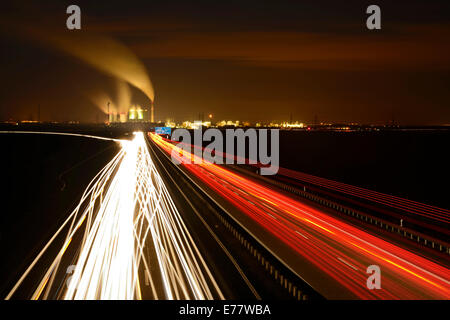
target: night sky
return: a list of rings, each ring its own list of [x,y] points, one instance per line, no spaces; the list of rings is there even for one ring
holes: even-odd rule
[[[103,36],[117,40],[131,50],[145,66],[155,90],[155,120],[194,120],[201,112],[213,114],[215,120],[265,121],[294,119],[311,123],[316,115],[320,122],[353,122],[381,124],[394,120],[400,124],[450,124],[450,1],[222,1],[14,1],[2,4],[0,34],[2,44],[0,98],[0,120],[37,119],[38,105],[41,111],[41,121],[103,121],[106,101],[118,102],[128,90],[122,81],[58,48],[36,34],[45,29],[45,38],[55,34],[69,37],[75,34]],[[80,5],[82,15],[82,30],[71,31],[66,29],[66,7],[71,4]],[[366,28],[366,7],[371,4],[380,5],[382,14],[382,30],[371,31]],[[148,98],[139,90],[130,85],[129,102],[148,106]]]

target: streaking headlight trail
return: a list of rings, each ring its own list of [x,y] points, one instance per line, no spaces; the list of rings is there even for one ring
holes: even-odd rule
[[[193,164],[183,164],[186,172],[195,177],[215,194],[230,204],[262,227],[264,231],[292,249],[294,253],[311,263],[317,271],[328,277],[327,286],[319,287],[327,289],[328,283],[336,282],[343,292],[350,292],[357,299],[400,299],[404,300],[425,299],[450,299],[450,275],[448,267],[408,249],[377,235],[334,217],[326,212],[311,206],[227,168],[196,157],[198,156],[155,134],[149,134],[152,141],[159,147],[182,163],[183,158],[190,159]],[[367,285],[367,267],[371,265],[376,265],[383,269],[383,279],[382,290],[370,290]],[[339,295],[327,292],[331,299],[338,299]]]
[[[121,150],[97,175],[90,183],[76,208],[36,258],[10,292],[6,298],[11,298],[32,269],[63,230],[68,230],[64,243],[31,296],[32,299],[143,299],[144,284],[147,299],[223,299],[224,297],[212,274],[190,234],[150,156],[143,133],[135,132],[133,140],[121,140]],[[60,276],[67,269],[67,261],[71,260],[75,266],[70,278]],[[66,257],[71,246],[79,246],[72,257]]]

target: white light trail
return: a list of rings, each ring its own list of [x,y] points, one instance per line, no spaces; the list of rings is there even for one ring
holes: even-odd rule
[[[28,131],[0,131],[0,134],[34,134],[47,135],[70,136],[79,137],[90,138],[100,140],[114,141],[119,142],[123,141],[124,140],[105,137],[97,136],[82,134],[71,133],[53,132],[48,132]]]
[[[207,299],[224,298],[222,293],[186,226],[151,158],[142,132],[137,132],[131,141],[121,140],[122,148],[112,161],[105,166],[90,183],[79,204],[62,226],[36,258],[6,298],[9,299],[61,231],[70,223],[64,243],[34,292],[31,299],[46,299],[55,297],[65,299],[140,299],[144,297],[154,299]],[[79,242],[79,248],[75,256],[75,269],[67,287],[58,288],[62,284],[56,280],[60,265],[67,265],[65,255],[70,244],[76,246]],[[145,279],[149,287],[143,296],[144,287],[140,280]]]

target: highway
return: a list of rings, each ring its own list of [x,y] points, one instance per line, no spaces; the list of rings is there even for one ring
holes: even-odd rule
[[[19,299],[108,300],[161,299],[168,300],[191,299],[200,300],[223,299],[262,299],[261,295],[286,299],[294,297],[283,292],[282,287],[273,281],[261,280],[260,269],[250,255],[237,252],[243,249],[236,241],[226,241],[227,232],[219,222],[201,218],[207,212],[211,213],[213,209],[206,206],[199,195],[187,188],[180,189],[181,180],[174,181],[168,170],[152,155],[142,132],[136,132],[131,140],[111,139],[121,146],[120,150],[90,182],[76,207],[31,263],[8,293],[5,299]],[[82,138],[97,139],[97,136],[77,135]]]
[[[274,278],[255,256],[256,249],[250,253],[245,247],[242,240],[230,225],[233,221],[224,221],[225,212],[206,197],[201,190],[194,185],[191,180],[182,174],[177,166],[170,162],[164,154],[149,141],[148,145],[151,155],[155,160],[155,164],[166,183],[176,205],[182,210],[184,219],[192,236],[198,239],[197,243],[216,277],[227,299],[266,299],[270,298],[283,299],[304,299],[308,298],[321,299],[318,295],[302,282],[295,283],[296,287],[295,292],[286,290],[280,285],[279,280]],[[274,261],[270,261],[279,274],[283,273],[295,278],[290,272]],[[266,259],[269,263],[269,253],[265,252]],[[263,253],[262,248],[258,248],[259,252]]]
[[[254,180],[220,166],[204,162],[198,165],[182,165],[183,170],[196,180],[210,196],[227,207],[227,211],[269,250],[316,290],[326,298],[333,299],[351,298],[356,299],[450,299],[450,273],[448,267],[426,258],[364,230],[332,216],[318,209],[293,199],[285,194],[276,191]],[[369,290],[367,286],[367,266],[379,265],[382,275],[381,290]],[[155,135],[150,135],[152,141],[160,148],[170,155],[175,148],[175,154],[181,153],[175,145]]]
[[[223,294],[172,200],[152,161],[142,132],[138,132],[132,140],[122,140],[117,142],[122,146],[119,152],[91,181],[77,206],[37,256],[8,294],[6,299],[14,298],[15,291],[21,286],[35,266],[42,260],[52,261],[44,270],[31,294],[31,299],[142,299],[141,285],[148,285],[148,299],[224,299]],[[56,256],[50,260],[54,246],[59,246]],[[55,240],[62,237],[64,241],[59,245]]]
[[[327,208],[284,192],[253,175],[203,161],[199,164],[174,165],[169,155],[180,157],[180,151],[175,144],[157,135],[137,132],[129,140],[111,139],[120,146],[119,151],[91,181],[75,208],[26,269],[7,294],[6,299],[103,299],[107,300],[156,299],[193,299],[200,300],[225,299],[450,299],[450,277],[448,257],[442,254],[436,259],[386,235],[333,214]],[[367,268],[374,265],[381,269],[381,289],[369,289]],[[94,136],[79,134],[79,138],[98,139]],[[446,219],[445,212],[440,212],[439,218]]]

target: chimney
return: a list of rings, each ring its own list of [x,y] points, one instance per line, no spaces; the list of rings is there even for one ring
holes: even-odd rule
[[[153,123],[154,123],[154,105],[152,100],[151,105],[150,118],[150,122]]]

